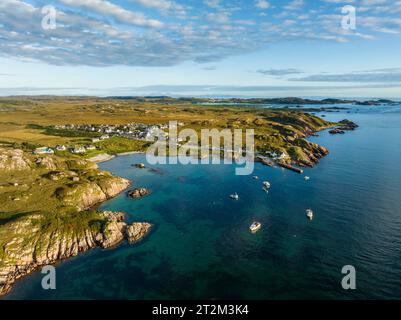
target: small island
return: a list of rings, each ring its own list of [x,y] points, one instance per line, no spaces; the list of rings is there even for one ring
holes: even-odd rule
[[[151,191],[145,188],[136,188],[136,189],[128,191],[128,197],[132,198],[133,199],[138,199],[146,196],[150,194],[151,192]]]

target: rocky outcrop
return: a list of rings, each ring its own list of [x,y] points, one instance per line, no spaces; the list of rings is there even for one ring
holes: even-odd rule
[[[354,122],[347,119],[345,119],[339,122],[342,125],[339,128],[339,129],[347,131],[352,131],[358,128],[359,126],[355,123]]]
[[[126,236],[129,243],[133,243],[138,241],[142,239],[150,230],[152,226],[151,224],[147,223],[134,223],[126,227]]]
[[[338,128],[336,128],[329,131],[329,133],[333,135],[340,134],[345,134],[345,131],[342,130]]]
[[[56,170],[57,168],[57,166],[54,160],[50,157],[40,157],[35,159],[35,164],[41,167],[45,168],[49,170]]]
[[[345,131],[352,131],[358,128],[359,126],[355,123],[347,119],[345,119],[339,122],[340,126],[329,131],[329,133],[334,135],[337,134],[345,134]]]
[[[110,178],[105,178],[96,182],[90,182],[65,186],[57,190],[55,195],[67,205],[74,205],[81,210],[86,210],[99,203],[103,202],[116,196],[128,187],[130,184],[129,180],[117,177],[108,177]]]
[[[9,171],[16,170],[18,171],[30,169],[31,163],[31,161],[26,157],[25,156],[23,151],[18,149],[13,150],[7,149],[0,149],[0,170],[4,170]]]
[[[138,241],[147,235],[152,226],[148,223],[135,223],[131,225],[127,225],[124,221],[124,213],[101,212],[98,218],[102,222],[102,226],[98,231],[96,228],[88,227],[83,230],[78,231],[69,229],[61,226],[50,230],[46,233],[40,232],[40,226],[41,215],[34,215],[16,220],[8,225],[8,241],[2,244],[1,258],[0,263],[0,294],[6,294],[11,288],[13,283],[19,278],[30,273],[41,266],[53,264],[61,260],[75,256],[80,253],[96,247],[109,248],[117,245],[126,239],[131,243]],[[26,239],[26,230],[29,230],[29,240]],[[7,232],[4,228],[1,232]]]
[[[137,188],[128,192],[128,196],[134,199],[136,199],[141,198],[150,194],[151,192],[151,191],[145,188]]]

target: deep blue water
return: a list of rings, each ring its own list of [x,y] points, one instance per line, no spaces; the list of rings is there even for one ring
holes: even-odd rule
[[[330,150],[330,154],[314,168],[305,170],[312,180],[305,182],[302,176],[287,170],[256,165],[254,174],[260,176],[260,181],[253,180],[251,176],[235,176],[233,166],[221,165],[185,166],[181,165],[155,166],[160,172],[132,168],[131,164],[145,161],[143,155],[119,157],[101,165],[103,169],[132,180],[135,186],[144,186],[153,190],[152,195],[137,201],[129,200],[124,194],[104,204],[102,209],[128,212],[128,221],[150,221],[156,227],[145,240],[133,246],[123,244],[112,250],[96,249],[57,265],[57,291],[43,291],[40,286],[41,274],[37,272],[17,282],[8,298],[13,299],[195,299],[199,298],[282,299],[380,299],[401,298],[401,106],[389,107],[352,107],[352,111],[323,114],[330,120],[352,119],[361,126],[358,130],[339,136],[332,136],[325,132],[312,139]],[[341,288],[341,270],[344,265],[353,265],[357,272],[357,290],[347,292]],[[249,234],[248,227],[255,218],[263,223],[263,229],[255,235]],[[261,180],[271,181],[272,187],[268,196],[262,191]],[[315,211],[315,219],[310,223],[305,216],[305,209],[310,207]],[[241,197],[238,202],[230,200],[228,195],[237,191]]]

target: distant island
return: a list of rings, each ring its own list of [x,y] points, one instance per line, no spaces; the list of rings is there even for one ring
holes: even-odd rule
[[[275,98],[226,98],[222,99],[214,98],[196,98],[190,97],[174,98],[167,96],[149,96],[139,97],[135,96],[131,97],[127,96],[120,97],[116,96],[117,97],[108,97],[108,99],[113,99],[129,100],[141,102],[174,103],[195,103],[200,104],[204,103],[227,104],[259,104],[282,105],[320,105],[343,104],[371,105],[394,104],[396,101],[385,99],[369,100],[365,101],[344,99],[337,99],[331,98],[319,100],[295,97]]]
[[[102,98],[94,96],[69,96],[67,97],[59,96],[39,95],[37,96],[12,96],[0,98],[0,100],[7,101],[50,101],[59,100],[57,101],[70,100],[80,101],[89,100],[94,100],[98,99],[102,101],[108,100],[113,101],[119,100],[140,103],[151,103],[172,105],[195,104],[241,104],[256,105],[260,104],[273,105],[324,105],[345,104],[349,104],[373,106],[390,104],[389,105],[395,104],[398,102],[388,99],[378,99],[368,100],[346,99],[331,98],[321,99],[311,99],[296,97],[270,98],[212,98],[190,97],[151,96],[110,96]]]

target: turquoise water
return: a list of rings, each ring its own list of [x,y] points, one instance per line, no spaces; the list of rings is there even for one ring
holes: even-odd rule
[[[312,180],[306,182],[301,175],[286,170],[256,165],[254,174],[261,178],[258,182],[250,176],[235,176],[233,165],[185,166],[180,165],[154,166],[161,170],[156,172],[131,168],[131,164],[146,161],[142,155],[119,157],[101,165],[103,169],[132,180],[135,186],[144,186],[153,190],[153,194],[136,202],[122,195],[104,204],[102,209],[128,212],[128,221],[148,221],[156,225],[151,234],[139,244],[132,246],[124,244],[112,250],[96,249],[59,264],[57,268],[57,291],[43,291],[40,286],[41,274],[37,272],[17,282],[8,299],[196,299],[200,298],[277,299],[378,299],[401,298],[401,106],[387,107],[353,107],[351,112],[325,113],[326,119],[337,120],[347,118],[355,121],[361,126],[358,130],[339,136],[332,136],[325,132],[311,139],[330,149],[331,153],[315,168],[305,170]],[[341,270],[344,265],[353,265],[357,272],[357,290],[351,292],[341,289]],[[253,236],[247,228],[255,218],[263,223],[262,230]],[[262,180],[269,180],[273,187],[268,195],[262,191]],[[310,223],[305,216],[305,209],[310,207],[315,211],[315,219]],[[230,200],[228,196],[236,191],[241,196],[238,202]]]

